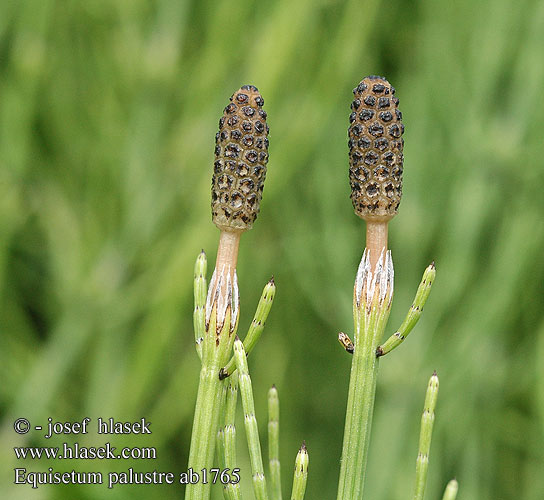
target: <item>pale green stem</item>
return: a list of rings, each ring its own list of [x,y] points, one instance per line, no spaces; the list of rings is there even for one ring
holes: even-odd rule
[[[451,479],[453,480],[450,480],[445,490],[442,500],[456,500],[458,489],[458,483],[455,479]]]
[[[436,372],[434,372],[430,379],[426,393],[424,408],[421,420],[421,425],[419,445],[419,450],[416,465],[416,482],[414,500],[423,500],[426,484],[429,462],[429,455],[432,437],[433,426],[435,415],[434,413],[438,396],[439,382]]]
[[[236,435],[235,418],[238,387],[238,377],[236,373],[227,380],[227,390],[225,410],[224,440],[224,467],[232,471],[237,468],[236,445]],[[228,500],[241,500],[242,496],[240,486],[238,482],[232,483],[225,485],[224,491],[228,497]]]
[[[215,446],[215,437],[219,419],[223,382],[218,377],[219,365],[214,366],[203,366],[200,373],[200,380],[195,411],[188,466],[200,475],[203,468],[209,469],[213,466]],[[205,483],[201,481],[194,484],[187,484],[185,500],[208,500],[210,495],[210,482]]]
[[[217,452],[221,471],[226,471],[234,482],[229,482],[223,485],[223,495],[225,500],[241,500],[241,493],[239,484],[235,477],[231,475],[236,466],[235,435],[235,426],[234,426],[237,390],[237,377],[232,377],[225,385],[222,403],[222,423],[219,428],[217,436]]]
[[[425,270],[420,284],[418,288],[412,305],[405,319],[397,331],[389,337],[385,343],[378,348],[376,354],[382,356],[388,353],[401,344],[416,325],[422,313],[425,304],[427,300],[436,275],[436,269],[433,261]]]
[[[308,472],[309,457],[305,443],[303,443],[296,457],[291,500],[303,500],[304,498],[306,488]]]
[[[363,493],[367,458],[374,404],[378,366],[376,351],[383,333],[390,311],[393,289],[393,265],[389,251],[384,259],[380,258],[375,274],[370,271],[369,251],[365,250],[357,275],[354,293],[354,321],[355,325],[354,347],[350,379],[338,493],[337,500],[361,500]]]
[[[266,321],[272,306],[274,300],[276,288],[275,283],[273,278],[271,278],[264,288],[256,310],[255,315],[249,328],[243,343],[246,354],[249,355],[260,337],[264,329]],[[236,368],[234,357],[233,355],[228,363],[221,371],[220,377],[225,378],[230,376]]]
[[[268,393],[268,411],[269,417],[268,426],[269,460],[271,487],[271,500],[282,500],[281,481],[281,471],[279,455],[279,401],[278,392],[275,386],[272,386]]]
[[[255,415],[254,404],[251,381],[248,370],[246,355],[242,342],[237,338],[234,344],[234,355],[237,369],[239,373],[239,382],[240,392],[244,414],[245,427],[249,450],[250,460],[252,470],[253,484],[256,500],[268,500],[268,497],[263,465],[261,448],[258,431],[257,421]]]
[[[205,330],[205,308],[207,292],[207,284],[206,280],[207,262],[206,256],[203,249],[196,260],[194,271],[194,311],[193,316],[195,339],[195,345],[197,353],[200,359],[202,359],[202,346]]]
[[[225,459],[225,435],[224,431],[225,413],[225,406],[227,389],[226,384],[224,384],[221,397],[220,423],[219,428],[217,434],[216,449],[220,470],[226,470]],[[228,494],[226,490],[226,486],[224,486],[223,490],[224,500],[231,500],[231,498]]]

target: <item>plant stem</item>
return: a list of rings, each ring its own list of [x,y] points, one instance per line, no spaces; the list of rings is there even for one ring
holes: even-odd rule
[[[453,480],[450,480],[445,490],[442,500],[456,500],[458,489],[458,483],[455,479],[451,479]]]
[[[304,441],[296,457],[291,500],[303,500],[304,498],[306,487],[308,472],[309,456]]]
[[[435,414],[434,413],[438,396],[439,384],[439,380],[435,371],[429,381],[426,393],[424,408],[421,420],[421,425],[418,456],[416,463],[416,485],[415,489],[414,500],[423,500],[426,484],[429,461],[429,455]]]
[[[405,319],[397,331],[387,339],[387,341],[377,349],[377,356],[383,356],[397,347],[401,344],[416,325],[422,313],[436,275],[436,269],[433,261],[425,270],[420,284],[418,288],[413,302]]]
[[[363,493],[366,465],[374,404],[378,366],[376,351],[383,333],[389,314],[393,291],[393,268],[390,252],[382,256],[372,273],[370,251],[366,248],[357,275],[354,294],[354,348],[350,379],[340,476],[337,500],[361,500]]]
[[[364,484],[366,459],[370,433],[378,366],[378,360],[374,353],[379,341],[376,337],[376,331],[367,331],[362,332],[362,338],[354,352],[352,363],[347,408],[339,488],[337,498],[339,500],[361,499]],[[361,327],[356,325],[356,329]]]
[[[218,459],[220,469],[222,470],[226,469],[225,460],[225,436],[224,431],[225,413],[227,386],[226,382],[223,386],[222,395],[221,393],[220,423],[219,428],[217,433],[216,446],[216,452]],[[225,487],[224,486],[223,491],[224,500],[232,500]]]
[[[253,320],[243,341],[245,351],[247,355],[249,355],[263,332],[267,318],[272,306],[274,300],[276,288],[275,283],[273,278],[271,278],[264,288],[255,313]],[[220,373],[220,378],[225,378],[230,376],[236,369],[234,357],[233,355],[227,365],[223,367]]]
[[[268,496],[262,459],[262,455],[257,423],[255,412],[251,380],[249,375],[246,356],[242,342],[236,338],[234,345],[234,351],[236,364],[239,375],[239,382],[240,392],[244,413],[244,419],[252,472],[254,491],[256,500],[268,500]]]
[[[225,231],[221,231],[220,236],[216,261],[216,269],[222,269],[223,265],[230,269],[231,275],[235,272],[239,248],[241,232]]]
[[[372,271],[375,270],[378,260],[381,254],[386,251],[388,242],[388,220],[381,220],[377,221],[372,219],[366,219],[366,247],[369,251],[370,255],[370,266]]]
[[[206,255],[202,249],[195,263],[194,276],[194,302],[195,304],[193,316],[195,339],[195,345],[199,358],[202,359],[202,343],[204,338],[205,326],[205,310],[207,291],[206,275],[207,265]]]
[[[216,431],[219,418],[222,388],[224,384],[218,377],[219,366],[203,366],[200,373],[200,380],[195,411],[189,458],[189,468],[200,474],[202,469],[213,467]],[[210,483],[200,481],[194,484],[187,484],[185,500],[204,500],[210,497]]]
[[[226,382],[226,396],[224,408],[224,425],[220,426],[218,434],[218,452],[220,460],[220,465],[222,469],[228,469],[231,471],[237,467],[236,450],[236,438],[235,417],[238,387],[238,376],[236,372]],[[224,495],[226,500],[242,500],[241,492],[239,482],[234,483],[230,482],[224,486]]]
[[[225,466],[231,470],[237,467],[236,448],[236,438],[235,415],[238,387],[238,375],[231,376],[227,384],[227,400],[226,405],[225,428],[224,432],[225,436]],[[240,485],[237,481],[236,483],[230,483],[226,485],[226,490],[231,500],[242,500]]]
[[[268,394],[268,411],[269,415],[268,430],[269,464],[271,484],[271,500],[282,500],[281,481],[281,471],[279,455],[279,401],[278,392],[275,386],[272,386]]]

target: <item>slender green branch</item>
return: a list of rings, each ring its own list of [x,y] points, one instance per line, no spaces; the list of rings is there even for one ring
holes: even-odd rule
[[[226,400],[227,388],[226,384],[223,384],[221,396],[220,411],[220,423],[219,428],[217,434],[216,447],[216,451],[219,463],[219,467],[223,470],[226,469],[225,458],[225,435],[224,431],[225,413],[225,404]],[[226,490],[226,486],[224,486],[223,490],[224,500],[232,500],[228,494]]]
[[[196,260],[194,271],[194,304],[195,304],[193,316],[195,339],[195,345],[197,353],[200,359],[202,359],[202,342],[204,337],[205,327],[205,308],[207,292],[206,272],[207,270],[207,261],[205,253],[203,249]]]
[[[303,442],[296,457],[291,500],[303,500],[304,498],[306,487],[308,471],[309,457],[305,443]]]
[[[348,335],[343,332],[339,332],[338,335],[338,340],[339,342],[342,346],[348,353],[353,354],[354,350],[354,346],[352,341],[351,340]]]
[[[231,471],[237,467],[236,444],[236,434],[235,419],[237,398],[238,386],[238,377],[236,373],[227,380],[227,390],[225,410],[224,443],[224,457],[225,467]],[[228,500],[241,500],[242,497],[239,482],[231,483],[226,484],[224,490],[228,496]]]
[[[268,393],[268,412],[269,416],[268,429],[269,457],[269,463],[271,486],[271,500],[282,500],[281,481],[281,471],[279,455],[279,401],[278,392],[275,386],[272,386]]]
[[[442,500],[456,500],[458,489],[458,483],[455,479],[451,479],[453,480],[450,480],[445,490]]]
[[[217,453],[221,470],[227,470],[232,471],[237,468],[236,449],[236,438],[235,419],[238,385],[238,378],[236,373],[225,383],[224,394],[222,400],[222,415],[221,424],[217,436]],[[239,482],[229,482],[223,486],[223,492],[225,500],[242,500],[241,492]]]
[[[237,370],[239,371],[239,383],[240,391],[244,413],[244,418],[253,478],[253,483],[256,500],[268,500],[267,490],[262,459],[262,455],[257,423],[255,415],[254,404],[251,380],[249,375],[245,350],[241,341],[237,337],[234,344],[234,353]]]
[[[272,306],[274,300],[276,288],[275,283],[273,278],[271,278],[264,288],[256,310],[256,312],[243,343],[247,355],[249,355],[263,332],[267,318]],[[230,376],[236,368],[234,357],[233,355],[227,365],[220,371],[220,378],[226,378]]]
[[[431,443],[434,420],[435,416],[434,412],[437,400],[439,387],[439,380],[435,371],[429,381],[426,393],[424,408],[421,420],[421,425],[419,445],[419,450],[416,465],[416,485],[415,489],[414,500],[423,500],[426,484],[429,461],[429,455]]]
[[[388,338],[386,342],[377,349],[376,356],[383,356],[391,351],[401,344],[416,325],[421,315],[429,294],[436,275],[436,269],[433,261],[425,270],[420,284],[418,288],[412,305],[405,319],[397,331],[392,336]]]
[[[363,492],[368,450],[374,403],[379,358],[374,354],[383,334],[390,310],[393,292],[393,265],[390,252],[381,256],[374,272],[371,271],[369,250],[365,249],[357,274],[354,291],[354,347],[350,379],[338,493],[337,500],[361,500]]]

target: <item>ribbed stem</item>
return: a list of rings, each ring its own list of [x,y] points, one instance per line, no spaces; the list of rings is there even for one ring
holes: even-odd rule
[[[262,455],[257,423],[255,412],[251,380],[249,375],[246,356],[242,342],[236,338],[234,345],[234,349],[236,364],[239,375],[239,383],[240,391],[244,413],[244,419],[249,450],[254,490],[256,500],[268,500],[268,496],[262,459]]]
[[[227,380],[227,390],[225,414],[224,439],[225,467],[231,471],[239,466],[237,464],[236,445],[236,436],[235,417],[238,388],[238,377],[236,373]],[[242,500],[241,491],[239,483],[230,483],[225,486],[225,490],[228,494],[229,500]]]
[[[220,408],[220,421],[219,428],[217,434],[216,447],[216,451],[218,459],[220,469],[222,470],[226,469],[225,460],[225,435],[224,431],[225,413],[225,406],[227,389],[225,383],[222,390]],[[223,489],[224,500],[233,500],[228,494],[225,485]]]
[[[271,485],[271,500],[282,500],[281,481],[281,471],[279,455],[279,401],[278,392],[275,386],[272,386],[268,394],[268,413],[269,415],[268,430],[269,464]]]
[[[213,466],[214,458],[216,431],[218,425],[221,403],[222,390],[224,382],[218,379],[219,365],[213,366],[203,366],[200,373],[200,380],[194,417],[188,466],[200,475],[203,468],[209,469]],[[194,484],[187,484],[185,500],[207,500],[210,496],[210,482],[205,483],[201,481]]]
[[[374,405],[379,358],[376,357],[376,349],[379,345],[389,314],[393,291],[393,267],[390,253],[385,254],[381,262],[372,273],[370,266],[371,257],[367,248],[363,256],[356,279],[354,298],[354,325],[355,329],[353,357],[351,371],[341,465],[337,500],[362,500],[370,435]]]
[[[244,348],[247,355],[249,355],[263,332],[267,318],[272,306],[274,300],[276,288],[275,283],[273,278],[271,278],[264,288],[260,299],[253,319],[246,336],[243,341]],[[220,377],[223,378],[229,377],[236,369],[234,357],[233,355],[227,365],[221,370]]]
[[[423,500],[426,484],[429,462],[429,456],[435,415],[434,413],[438,396],[439,384],[439,380],[435,371],[429,381],[426,393],[424,408],[421,420],[419,447],[418,455],[416,463],[416,483],[414,496],[414,500]]]
[[[369,328],[363,331],[353,353],[343,445],[341,469],[337,500],[358,500],[362,498],[365,476],[366,461],[368,450],[374,404],[378,366],[378,359],[375,354],[382,333]]]
[[[303,443],[297,455],[295,462],[295,466],[292,489],[291,500],[303,500],[304,498],[306,488],[308,472],[309,457],[305,443]]]
[[[407,315],[403,322],[397,331],[386,340],[377,350],[377,355],[382,356],[388,353],[400,345],[406,338],[418,322],[430,293],[431,288],[436,276],[436,269],[433,261],[425,270],[420,284],[417,290],[416,295]]]
[[[193,316],[195,339],[195,345],[197,353],[200,359],[202,359],[202,346],[205,330],[205,308],[207,293],[207,285],[206,278],[207,262],[205,253],[202,251],[196,260],[194,272],[194,304],[195,304]]]
[[[451,479],[453,480],[450,480],[445,490],[442,500],[456,500],[458,489],[458,483],[455,479]]]

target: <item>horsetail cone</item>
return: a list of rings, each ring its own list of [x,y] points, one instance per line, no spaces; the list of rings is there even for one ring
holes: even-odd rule
[[[401,137],[404,131],[402,120],[402,114],[398,108],[399,100],[394,96],[395,90],[386,79],[378,76],[367,76],[353,91],[355,97],[351,105],[350,124],[348,131],[350,167],[351,198],[356,214],[368,222],[387,222],[396,214],[402,195],[403,152],[404,141]]]
[[[257,88],[252,85],[244,85],[230,97],[230,103],[225,107],[223,116],[219,122],[219,131],[216,136],[214,171],[212,179],[212,220],[221,231],[240,232],[250,229],[258,214],[266,173],[266,167],[268,159],[268,137],[269,128],[266,122],[267,113],[262,109],[264,101]]]

